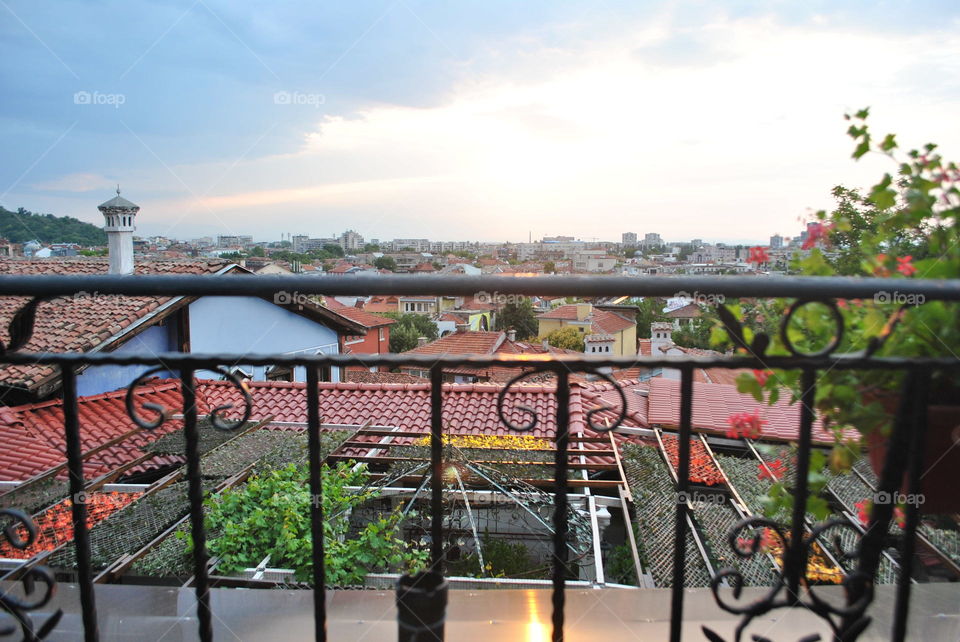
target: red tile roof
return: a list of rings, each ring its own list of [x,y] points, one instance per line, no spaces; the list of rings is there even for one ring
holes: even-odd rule
[[[357,307],[344,305],[332,297],[324,297],[324,303],[325,307],[367,328],[374,328],[395,324],[397,320],[378,315]]]
[[[379,371],[375,372],[371,372],[367,370],[355,370],[347,369],[345,373],[345,381],[357,383],[425,383],[427,379],[406,373],[385,372]]]
[[[727,419],[733,413],[758,411],[762,418],[768,422],[762,429],[762,436],[768,439],[795,441],[798,437],[800,414],[800,403],[789,405],[789,393],[781,395],[781,402],[771,406],[757,402],[751,395],[738,393],[734,385],[693,382],[693,410],[692,425],[696,429],[712,432],[725,433],[729,427]],[[680,398],[680,381],[658,377],[650,379],[649,414],[649,423],[672,427],[679,426]],[[818,418],[813,425],[813,438],[815,442],[834,443],[833,434],[823,429],[822,423]]]
[[[695,303],[690,303],[686,305],[667,312],[664,316],[667,318],[697,318],[701,316],[701,311],[700,306]]]
[[[24,480],[63,463],[66,458],[62,404],[60,400],[3,408],[0,413],[0,478],[7,480]],[[170,419],[154,431],[139,429],[127,415],[124,401],[126,390],[120,390],[104,394],[80,398],[78,402],[82,451],[87,451],[135,429],[135,433],[125,440],[84,459],[84,472],[87,479],[106,473],[145,454],[143,447],[162,436],[182,428],[182,420]],[[136,388],[136,403],[141,416],[151,419],[156,416],[152,411],[142,409],[145,403],[161,404],[172,412],[182,412],[182,401],[178,381],[155,381]],[[129,471],[134,472],[180,463],[181,458],[157,455]]]
[[[99,295],[95,292],[82,292],[70,297],[59,297],[42,303],[38,306],[33,334],[24,351],[83,352],[95,348],[126,328],[144,318],[170,299],[163,297],[136,297]],[[107,274],[108,262],[104,259],[81,259],[75,258],[26,260],[14,258],[0,259],[0,274]],[[136,274],[198,274],[215,273],[225,269],[232,264],[223,260],[162,260],[139,262],[136,266]],[[51,366],[30,365],[14,365],[0,368],[0,383],[29,389],[56,373]],[[25,297],[2,297],[0,301],[0,340],[9,343],[7,329],[15,313],[29,300]]]
[[[504,332],[498,331],[493,332],[487,331],[467,331],[449,334],[436,340],[405,352],[404,354],[448,354],[455,355],[478,354],[482,355],[491,354],[505,341],[506,336]]]
[[[32,337],[23,350],[30,352],[84,352],[97,348],[112,347],[104,344],[132,325],[142,321],[161,306],[171,301],[171,297],[141,297],[101,295],[96,292],[81,292],[69,297],[57,297],[38,305]],[[105,259],[40,259],[28,260],[9,258],[0,260],[0,274],[107,274],[109,265]],[[141,261],[135,265],[135,274],[209,274],[243,270],[228,261],[218,260],[173,260]],[[11,365],[0,368],[0,384],[28,390],[59,374],[55,368],[42,365]],[[305,305],[300,306],[307,315],[320,318],[340,331],[361,330],[353,320],[321,307]],[[29,299],[25,297],[1,297],[0,302],[0,340],[9,343],[10,339],[6,331],[14,315]]]
[[[617,313],[591,306],[591,312],[584,321],[589,321],[591,325],[591,332],[599,334],[614,334],[636,325],[635,320],[628,319]],[[577,304],[560,305],[550,311],[538,316],[539,319],[576,321],[578,317],[577,312]]]

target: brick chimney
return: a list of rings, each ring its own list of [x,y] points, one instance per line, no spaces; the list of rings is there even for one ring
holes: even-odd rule
[[[468,332],[470,328],[470,323],[456,323],[456,334],[460,334]]]
[[[511,342],[515,342],[516,340],[516,333],[515,329],[511,328],[507,330],[507,340]]]
[[[417,338],[418,347],[422,347],[428,343],[428,341],[427,337],[422,337],[422,336]]]

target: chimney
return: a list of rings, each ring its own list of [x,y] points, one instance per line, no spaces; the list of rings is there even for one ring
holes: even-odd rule
[[[516,340],[516,333],[515,329],[511,328],[507,330],[507,340],[511,342],[515,342]]]
[[[470,328],[470,323],[456,323],[456,334],[460,334],[468,332]]]
[[[653,322],[651,325],[651,352],[655,351],[660,347],[673,345],[672,336],[673,325],[669,322]]]
[[[427,337],[422,337],[422,336],[417,338],[418,347],[422,347],[428,343],[428,341]]]
[[[104,229],[108,237],[109,267],[109,274],[132,275],[134,271],[134,261],[132,236],[135,229],[134,220],[141,207],[120,196],[120,189],[118,185],[115,197],[98,206],[98,210],[103,214],[105,221]]]
[[[589,303],[576,303],[577,320],[582,321],[588,318],[592,311],[592,305]]]

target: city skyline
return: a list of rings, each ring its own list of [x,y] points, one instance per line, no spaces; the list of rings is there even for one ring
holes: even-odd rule
[[[661,3],[646,8],[616,3],[541,3],[516,7],[504,2],[454,10],[420,3],[390,2],[336,9],[304,5],[244,8],[212,1],[189,4],[81,8],[60,3],[55,24],[46,9],[21,1],[3,5],[3,74],[9,97],[0,108],[0,129],[13,153],[0,160],[0,205],[99,222],[96,207],[118,183],[143,208],[137,233],[188,238],[226,233],[276,239],[283,233],[321,235],[338,227],[381,238],[416,237],[515,242],[557,233],[616,241],[623,230],[656,231],[666,239],[698,237],[728,243],[757,243],[775,232],[790,237],[815,210],[831,206],[830,189],[838,184],[862,188],[886,165],[882,157],[851,161],[843,113],[870,105],[875,129],[917,144],[937,139],[948,156],[959,148],[960,66],[957,6],[938,2],[876,10],[867,2],[830,3],[810,9]],[[91,43],[88,35],[102,28],[118,35]]]

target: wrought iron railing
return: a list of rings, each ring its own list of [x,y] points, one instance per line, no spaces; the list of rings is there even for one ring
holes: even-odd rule
[[[499,418],[511,431],[527,432],[544,420],[532,409],[522,409],[528,418],[522,426],[510,422],[502,406],[508,389],[532,372],[553,374],[556,384],[553,539],[553,640],[563,640],[567,547],[570,373],[589,373],[612,383],[604,368],[671,368],[680,372],[679,460],[676,489],[681,498],[689,491],[694,371],[699,368],[793,369],[802,372],[802,394],[792,521],[786,526],[757,516],[743,521],[728,535],[734,549],[737,532],[756,527],[773,529],[787,546],[779,578],[762,599],[746,604],[731,603],[721,596],[720,585],[732,586],[737,599],[741,580],[735,570],[721,570],[711,584],[719,607],[740,617],[737,639],[753,619],[779,608],[804,607],[827,621],[837,639],[854,640],[870,622],[865,613],[873,598],[873,584],[893,506],[879,503],[857,548],[848,552],[859,560],[845,577],[846,599],[837,605],[820,597],[805,581],[807,557],[820,534],[837,523],[824,524],[803,535],[818,372],[829,370],[892,370],[906,372],[905,385],[877,491],[896,493],[905,470],[911,494],[919,490],[923,454],[927,389],[932,371],[956,372],[960,361],[954,354],[931,358],[877,357],[870,353],[834,354],[839,341],[815,354],[766,355],[755,341],[748,355],[685,357],[500,356],[370,355],[133,354],[107,353],[24,353],[41,301],[82,292],[135,296],[259,296],[273,301],[277,293],[344,295],[392,294],[470,296],[480,292],[525,295],[610,296],[671,296],[684,292],[741,297],[786,298],[796,300],[791,309],[816,300],[835,309],[834,299],[872,298],[883,290],[923,296],[925,300],[960,301],[960,281],[942,281],[830,278],[684,277],[669,278],[559,277],[540,278],[393,276],[339,278],[224,276],[7,276],[0,279],[0,296],[31,296],[10,324],[8,344],[0,355],[0,364],[43,364],[58,368],[62,379],[64,428],[70,494],[78,498],[85,490],[77,397],[77,370],[90,366],[140,366],[151,369],[129,387],[127,408],[132,420],[145,431],[157,428],[174,409],[166,409],[153,421],[138,415],[130,396],[138,383],[155,370],[180,372],[199,639],[212,640],[212,618],[203,508],[204,493],[200,465],[195,372],[217,370],[241,391],[245,400],[244,420],[250,416],[251,400],[240,380],[221,366],[238,362],[255,366],[298,366],[306,369],[310,493],[316,498],[322,493],[319,433],[322,420],[318,371],[321,367],[418,365],[431,374],[431,473],[434,480],[442,479],[442,371],[461,366],[523,368],[523,372],[503,387],[498,403]],[[442,639],[442,608],[434,609],[434,621],[424,622],[425,612],[407,592],[411,585],[429,598],[443,572],[442,482],[431,485],[431,577],[403,580],[398,588],[401,640],[422,632],[420,639]],[[47,606],[56,585],[52,574],[40,565],[13,572],[25,585],[26,600],[4,591],[1,604],[14,621],[0,635],[22,631],[26,639],[43,639],[56,628],[62,612],[35,623],[31,613]],[[72,503],[78,581],[85,639],[99,638],[85,503]],[[918,509],[913,503],[907,509],[891,638],[905,640]],[[326,640],[326,627],[322,505],[311,501],[315,639]],[[685,545],[674,546],[670,638],[680,640],[684,609]],[[5,508],[0,513],[29,532],[24,541],[11,525],[4,534],[13,545],[24,549],[37,532],[27,514]],[[614,381],[621,400],[615,421],[594,422],[595,408],[586,417],[591,428],[601,433],[617,429],[627,413],[627,399]],[[689,504],[678,500],[675,516],[675,542],[687,541]],[[220,429],[232,430],[244,422],[221,417],[222,407],[211,412],[211,422]],[[760,553],[755,541],[752,550],[738,552],[745,557]],[[722,638],[705,630],[710,640]]]

